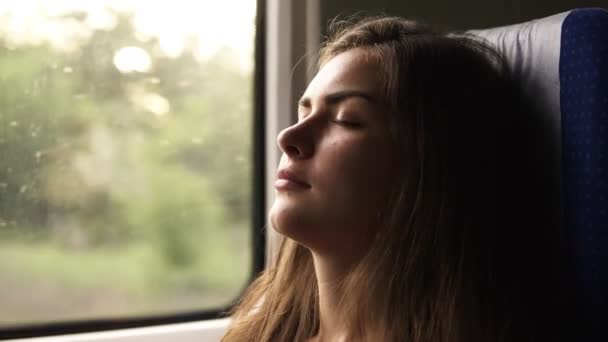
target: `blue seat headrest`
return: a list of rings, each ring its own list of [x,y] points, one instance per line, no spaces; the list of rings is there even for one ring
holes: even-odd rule
[[[545,150],[547,156],[539,155],[551,166],[547,177],[555,179],[556,213],[566,237],[572,269],[574,296],[574,317],[585,331],[580,331],[581,341],[608,341],[608,10],[596,8],[586,8],[569,11],[545,18],[514,25],[470,32],[486,40],[497,48],[507,59],[516,79],[520,81],[526,95],[536,108],[535,112],[546,124],[547,134],[543,143],[556,148]]]

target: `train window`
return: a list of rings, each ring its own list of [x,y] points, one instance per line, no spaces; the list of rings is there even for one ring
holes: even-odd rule
[[[0,332],[56,324],[126,321],[203,313],[216,316],[237,298],[255,271],[256,250],[251,227],[260,227],[252,206],[256,195],[255,118],[254,56],[256,0],[188,1],[4,1],[0,6],[0,284]]]

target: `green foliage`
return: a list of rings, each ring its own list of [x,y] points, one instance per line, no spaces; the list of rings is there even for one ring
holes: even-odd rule
[[[89,288],[122,287],[134,293],[156,293],[210,288],[239,290],[248,275],[248,235],[251,192],[251,76],[226,64],[233,52],[224,49],[211,61],[198,62],[191,48],[176,59],[163,56],[154,38],[143,43],[135,38],[129,15],[121,15],[112,31],[95,31],[75,53],[63,53],[45,45],[0,48],[0,237],[4,240],[1,256],[19,258],[20,270],[37,279],[51,279],[68,287]],[[150,54],[153,66],[150,72],[122,74],[113,66],[113,54],[123,46],[140,46]],[[165,108],[156,110],[148,105],[160,102]],[[7,269],[7,263],[0,263],[0,273]]]

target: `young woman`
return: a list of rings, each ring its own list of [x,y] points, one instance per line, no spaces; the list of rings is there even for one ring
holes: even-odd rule
[[[319,70],[298,103],[298,122],[280,133],[278,143],[283,152],[275,184],[276,199],[269,215],[272,227],[285,237],[275,264],[253,283],[232,314],[232,325],[222,341],[526,341],[550,338],[545,329],[552,291],[541,286],[541,276],[548,280],[549,254],[542,250],[551,228],[536,208],[534,173],[525,156],[527,142],[521,123],[525,116],[503,60],[494,50],[469,36],[438,34],[415,22],[393,17],[381,17],[339,24],[321,50]]]

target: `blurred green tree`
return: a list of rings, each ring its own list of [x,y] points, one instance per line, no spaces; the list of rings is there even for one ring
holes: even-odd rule
[[[10,46],[0,41],[0,232],[16,241],[30,235],[39,240],[53,241],[66,248],[84,250],[94,248],[129,248],[131,243],[146,244],[159,253],[163,265],[157,266],[165,272],[148,272],[171,286],[171,274],[193,286],[240,286],[249,265],[232,254],[243,250],[244,228],[250,224],[252,82],[250,73],[242,71],[229,61],[235,60],[234,51],[223,49],[207,62],[196,59],[196,44],[190,44],[178,58],[165,57],[156,38],[143,40],[134,33],[131,15],[116,13],[117,23],[111,30],[94,30],[73,52],[57,51],[49,44]],[[141,72],[120,72],[114,64],[115,52],[130,46],[139,47],[151,57],[151,69]],[[81,14],[75,13],[62,19],[84,22]]]

